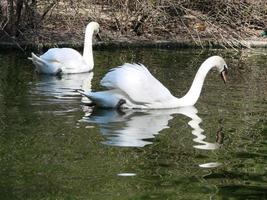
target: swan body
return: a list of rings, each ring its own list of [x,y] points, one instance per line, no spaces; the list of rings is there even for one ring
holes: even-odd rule
[[[205,78],[210,69],[214,67],[220,72],[224,81],[226,80],[226,73],[228,68],[223,58],[217,56],[213,56],[209,58],[202,64],[197,72],[190,89],[184,97],[180,98],[173,96],[169,90],[152,75],[144,65],[140,64],[132,64],[126,63],[123,65],[109,71],[103,78],[100,84],[108,89],[107,91],[91,92],[84,92],[80,91],[81,94],[89,98],[97,106],[107,108],[117,108],[115,107],[123,108],[146,109],[153,109],[174,108],[194,105],[198,101]]]
[[[90,22],[87,26],[85,31],[85,35],[83,55],[82,55],[77,51],[71,48],[53,48],[49,49],[46,53],[38,57],[33,52],[29,58],[35,66],[38,73],[48,74],[55,75],[59,73],[65,73],[69,74],[74,73],[81,73],[91,71],[93,68],[94,64],[92,48],[92,42],[93,34],[99,32],[99,24],[96,22]]]

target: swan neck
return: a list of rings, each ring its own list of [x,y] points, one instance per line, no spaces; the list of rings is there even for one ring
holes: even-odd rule
[[[94,30],[93,31],[92,27],[88,26],[86,29],[85,34],[84,46],[83,53],[83,57],[86,63],[92,68],[93,68],[94,64],[93,55],[93,51],[92,42]]]
[[[203,86],[204,81],[207,75],[211,68],[215,67],[214,66],[209,60],[206,60],[200,67],[197,72],[189,90],[188,91],[185,96],[179,99],[177,99],[179,106],[193,106],[197,101],[200,96],[201,91]]]

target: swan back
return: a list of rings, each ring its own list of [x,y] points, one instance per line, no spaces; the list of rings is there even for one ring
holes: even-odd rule
[[[81,73],[85,72],[90,71],[91,67],[88,66],[88,65],[83,58],[81,54],[77,51],[71,48],[53,48],[48,50],[45,54],[41,55],[40,58],[41,59],[46,62],[49,67],[49,68],[53,69],[54,68],[60,67],[63,74],[64,73],[70,74],[73,73]],[[46,67],[41,67],[44,68]]]
[[[125,98],[128,98],[132,103],[139,104],[150,104],[162,102],[167,101],[173,97],[168,89],[153,76],[147,69],[144,65],[140,64],[133,64],[125,63],[125,64],[114,69],[113,69],[105,75],[101,81],[101,85],[109,89],[116,89],[120,91],[125,94]]]
[[[81,57],[81,54],[77,51],[71,48],[51,48],[44,54],[40,56],[41,59],[49,61],[52,60],[56,60],[60,61],[71,60],[73,59],[73,57],[77,58]]]

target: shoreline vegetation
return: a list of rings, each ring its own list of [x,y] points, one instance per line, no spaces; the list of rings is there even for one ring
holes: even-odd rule
[[[125,0],[29,0],[1,0],[0,5],[0,49],[19,49],[23,51],[33,49],[42,50],[53,47],[68,47],[79,48],[83,47],[84,32],[86,25],[91,21],[97,21],[100,25],[101,33],[101,41],[96,41],[94,47],[99,48],[129,47],[190,48],[251,48],[258,47],[267,48],[267,5],[265,0],[137,0],[135,1]]]

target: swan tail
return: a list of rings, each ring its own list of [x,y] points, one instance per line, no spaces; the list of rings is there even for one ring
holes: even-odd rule
[[[32,52],[31,55],[31,57],[28,57],[26,58],[32,61],[35,60],[33,59],[37,57],[38,59],[38,56],[37,56]]]
[[[94,106],[95,104],[87,93],[82,89],[77,89],[76,92],[77,92],[83,96],[81,100],[81,102],[85,105],[90,106]]]
[[[57,75],[63,73],[62,65],[59,61],[51,59],[47,59],[40,57],[39,57],[33,53],[31,53],[31,58],[27,58],[31,60],[33,60],[32,61],[36,68],[36,71],[39,73],[48,74]]]
[[[76,92],[77,92],[83,96],[88,98],[91,99],[91,95],[90,97],[89,93],[87,93],[83,90],[81,89],[77,89]]]
[[[36,65],[40,66],[41,65],[45,65],[44,61],[38,57],[38,56],[33,53],[31,53],[32,57],[28,57],[29,60],[33,60],[31,61]]]

